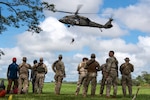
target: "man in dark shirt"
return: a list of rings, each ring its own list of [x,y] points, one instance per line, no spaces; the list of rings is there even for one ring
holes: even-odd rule
[[[8,66],[7,75],[8,82],[7,89],[7,93],[10,93],[11,88],[12,84],[12,82],[14,82],[14,86],[12,87],[17,88],[18,86],[18,64],[16,64],[17,59],[15,57],[12,59],[12,63]]]

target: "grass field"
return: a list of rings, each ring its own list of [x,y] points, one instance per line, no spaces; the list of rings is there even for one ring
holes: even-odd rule
[[[29,93],[27,94],[20,94],[22,95],[13,94],[13,99],[11,100],[106,100],[109,98],[105,98],[105,94],[104,92],[104,96],[101,97],[99,94],[100,86],[99,84],[97,85],[96,96],[92,97],[90,95],[90,88],[89,86],[88,96],[86,97],[82,97],[81,92],[83,91],[80,91],[80,94],[77,96],[73,95],[75,94],[76,84],[67,83],[63,83],[62,85],[61,94],[57,96],[57,95],[54,94],[54,83],[46,83],[44,84],[43,93],[41,94],[32,94],[31,88],[31,84],[30,86]],[[141,87],[139,91],[139,93],[136,100],[150,100],[150,87],[146,86],[145,87]],[[132,98],[130,98],[126,97],[126,98],[122,96],[122,92],[121,87],[120,85],[118,88],[118,94],[116,98],[110,98],[110,100],[132,100]],[[5,97],[1,98],[0,99],[1,100],[8,100],[9,95],[8,93]],[[137,88],[136,86],[133,86],[133,94],[137,93],[136,92]]]

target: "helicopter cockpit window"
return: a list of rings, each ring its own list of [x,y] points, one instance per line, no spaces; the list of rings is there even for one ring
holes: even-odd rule
[[[76,24],[79,24],[79,22],[80,24],[79,19],[76,19],[74,20]]]

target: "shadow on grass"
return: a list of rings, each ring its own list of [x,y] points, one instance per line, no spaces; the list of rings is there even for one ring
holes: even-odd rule
[[[93,97],[92,97],[89,95],[86,96],[88,97],[84,97],[80,94],[77,96],[76,96],[73,94],[65,94],[55,95],[54,93],[46,92],[42,94],[35,94],[31,93],[27,94],[23,94],[17,95],[18,94],[13,94],[13,99],[11,100],[109,100],[107,99],[114,100],[131,100],[133,99],[128,97],[124,97],[121,95],[117,95],[117,97],[115,98],[106,98],[104,94],[104,96],[96,95]],[[146,94],[139,94],[136,99],[137,100],[150,100],[149,97],[150,99],[150,95]],[[0,99],[1,100],[7,100],[9,96],[9,95],[8,93],[5,97],[1,98]]]

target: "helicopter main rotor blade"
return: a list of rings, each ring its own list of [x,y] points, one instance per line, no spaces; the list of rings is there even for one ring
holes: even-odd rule
[[[75,15],[77,15],[79,10],[80,10],[83,5],[78,5],[77,9],[75,13]]]
[[[70,12],[58,10],[55,10],[55,12],[59,12],[64,13],[74,14],[74,12]]]

